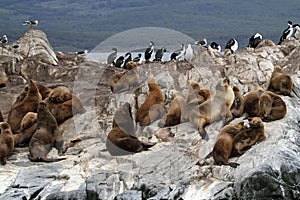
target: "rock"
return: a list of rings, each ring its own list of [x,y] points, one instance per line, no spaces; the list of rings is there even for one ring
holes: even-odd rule
[[[300,42],[294,40],[286,41],[281,45],[276,45],[271,41],[265,40],[258,48],[241,50],[227,56],[223,56],[209,48],[200,48],[191,62],[184,61],[163,63],[157,62],[138,65],[139,81],[135,88],[117,93],[111,93],[107,83],[111,75],[122,70],[111,67],[106,68],[97,62],[77,55],[60,52],[54,54],[45,34],[41,31],[32,29],[19,40],[12,44],[21,43],[20,49],[13,49],[8,45],[2,49],[0,65],[6,85],[1,91],[0,108],[6,119],[10,107],[23,87],[26,79],[32,79],[49,86],[66,85],[81,99],[86,109],[85,113],[76,115],[59,126],[67,149],[65,153],[66,160],[55,163],[33,163],[28,160],[28,147],[16,148],[14,153],[0,170],[0,199],[197,199],[295,199],[299,197],[300,167],[299,160],[300,142],[299,126],[300,118],[300,97],[282,97],[288,108],[286,117],[277,121],[265,123],[266,140],[254,145],[240,157],[231,158],[230,162],[236,162],[240,164],[236,169],[226,166],[215,166],[212,158],[204,160],[205,156],[211,152],[220,130],[223,126],[222,120],[205,127],[210,139],[206,141],[202,140],[196,128],[189,121],[169,128],[175,136],[163,142],[154,136],[158,129],[157,121],[142,129],[137,123],[137,136],[144,141],[154,141],[158,143],[146,151],[131,155],[115,157],[108,153],[105,143],[107,134],[111,131],[114,112],[125,102],[131,103],[134,121],[136,111],[147,95],[147,76],[154,74],[165,95],[165,104],[169,103],[174,89],[187,95],[187,81],[192,80],[199,82],[200,86],[213,91],[216,82],[225,76],[229,77],[232,84],[236,84],[244,94],[258,86],[266,87],[274,66],[279,64],[290,75],[295,84],[296,89],[300,90],[300,66],[298,61],[300,56]],[[57,157],[57,151],[53,149],[48,157]],[[234,120],[240,121],[243,117]],[[33,34],[36,39],[32,39]]]

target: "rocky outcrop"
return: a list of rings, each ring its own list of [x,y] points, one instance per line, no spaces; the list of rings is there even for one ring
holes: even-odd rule
[[[16,59],[16,64],[1,61],[8,71],[14,66],[20,66],[21,73],[6,73],[7,80],[21,80],[29,78],[51,85],[63,84],[69,86],[82,100],[87,112],[80,115],[76,115],[59,126],[64,138],[69,147],[66,153],[66,160],[55,163],[33,163],[28,160],[28,148],[17,148],[7,164],[0,169],[0,199],[191,199],[295,199],[299,198],[300,162],[299,158],[300,142],[299,124],[300,120],[300,99],[296,96],[290,97],[282,96],[288,107],[286,118],[265,124],[266,140],[253,146],[242,156],[229,159],[240,164],[236,169],[226,166],[214,166],[211,158],[204,162],[204,157],[212,150],[215,140],[222,126],[222,122],[213,123],[206,128],[210,138],[209,142],[202,140],[197,130],[188,122],[172,127],[171,131],[174,135],[169,142],[162,142],[153,135],[159,128],[156,121],[142,130],[138,125],[137,136],[143,141],[158,142],[150,150],[132,155],[115,157],[108,153],[105,145],[106,137],[111,129],[114,112],[125,102],[129,102],[133,108],[132,113],[136,113],[136,105],[141,105],[147,94],[146,78],[153,73],[165,96],[166,105],[171,101],[171,90],[177,90],[187,95],[187,81],[192,80],[199,82],[200,86],[214,91],[214,86],[221,77],[228,76],[232,83],[236,84],[244,95],[259,85],[266,87],[275,65],[279,64],[292,78],[298,91],[300,87],[300,75],[297,59],[300,55],[300,40],[290,40],[279,46],[268,42],[255,49],[246,49],[227,56],[223,56],[209,48],[200,48],[191,63],[185,61],[160,63],[151,63],[138,66],[139,84],[130,90],[112,94],[107,84],[109,77],[120,69],[106,68],[96,62],[72,54],[56,53],[57,65],[48,63],[52,54],[33,55],[27,58],[22,53],[20,58],[5,54]],[[10,105],[24,84],[16,81],[1,90],[1,95],[6,101],[0,101],[0,108],[6,117]],[[58,153],[54,150],[49,153],[47,157],[55,157]]]

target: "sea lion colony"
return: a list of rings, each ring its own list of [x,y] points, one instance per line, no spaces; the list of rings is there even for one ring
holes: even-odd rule
[[[12,154],[14,147],[21,146],[29,146],[29,159],[34,162],[38,161],[45,162],[52,162],[61,160],[66,158],[56,158],[58,159],[47,158],[47,154],[51,151],[52,147],[55,147],[59,153],[62,153],[63,142],[61,133],[58,129],[59,125],[77,113],[84,113],[85,109],[82,104],[80,99],[76,95],[71,93],[68,88],[61,86],[50,88],[30,80],[24,87],[9,111],[7,122],[1,122],[0,126],[1,130],[0,141],[0,152],[1,164],[5,164],[7,158]],[[0,120],[3,121],[2,115],[0,111]]]
[[[290,95],[294,85],[288,80],[291,80],[289,76],[280,71],[282,79],[278,79],[276,75],[272,75],[269,85],[267,89],[272,88],[272,91],[266,90],[262,88],[258,88],[252,91],[247,94],[243,94],[236,85],[231,86],[229,79],[226,77],[218,82],[214,91],[203,88],[195,81],[191,81],[187,82],[188,94],[186,97],[179,91],[172,91],[173,95],[173,99],[169,104],[165,105],[164,96],[157,83],[151,74],[148,80],[149,93],[144,103],[139,108],[138,106],[136,115],[137,123],[133,125],[144,127],[152,123],[159,119],[158,127],[171,127],[186,122],[190,122],[199,132],[202,138],[208,139],[209,133],[206,133],[205,126],[214,121],[223,120],[225,126],[220,130],[220,135],[217,137],[214,148],[208,157],[214,157],[215,164],[228,165],[232,167],[237,167],[239,163],[231,163],[227,160],[233,156],[240,156],[253,145],[266,139],[264,133],[265,122],[275,121],[281,119],[286,115],[287,109],[286,105],[280,95]],[[170,129],[165,128],[161,131],[164,139],[159,141],[170,141]],[[238,117],[242,117],[241,121],[235,124],[229,124],[231,120]],[[139,148],[137,151],[131,150],[130,153],[135,153],[140,152],[143,148]],[[151,89],[151,83],[156,83],[155,90]],[[134,134],[136,132],[131,130],[130,135],[133,134],[134,139],[138,140]],[[273,73],[278,73],[279,66],[276,66]],[[114,116],[118,116],[122,105],[116,112]],[[115,143],[116,146],[126,151],[125,148]],[[276,83],[277,87],[274,86],[274,76],[276,77]],[[114,134],[113,140],[117,140],[117,134]],[[130,119],[135,114],[130,112]],[[158,137],[162,134],[152,134]],[[149,116],[150,112],[156,113]],[[147,118],[147,123],[142,122]],[[164,108],[168,108],[164,114]],[[147,109],[144,108],[146,103]],[[138,70],[137,66],[134,70]],[[126,105],[130,104],[127,101]]]

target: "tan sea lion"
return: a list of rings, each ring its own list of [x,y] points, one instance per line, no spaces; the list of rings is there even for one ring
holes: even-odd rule
[[[228,165],[235,168],[239,165],[236,163],[229,163],[228,160],[230,157],[232,153],[233,147],[233,138],[242,130],[248,128],[243,124],[246,122],[242,121],[240,123],[227,125],[222,128],[216,140],[212,153],[213,159],[214,157],[215,164],[220,165]]]
[[[234,95],[235,97],[234,96],[234,101],[230,109],[231,112],[234,117],[238,117],[242,116],[242,115],[244,112],[244,98],[242,94],[240,92],[239,88],[237,86],[233,86]]]
[[[37,130],[33,135],[30,141],[29,146],[29,153],[30,151],[29,159],[33,162],[53,162],[63,160],[66,158],[57,158],[55,159],[47,158],[48,153],[52,150],[52,147],[55,147],[58,151],[59,154],[61,154],[63,149],[63,142],[61,133],[58,129],[58,125],[56,121],[56,120],[47,107],[46,103],[44,102],[40,102],[39,105],[37,115]]]
[[[269,85],[267,90],[269,90],[277,94],[292,96],[291,93],[294,88],[294,85],[292,80],[290,76],[283,73],[283,71],[281,67],[279,66],[275,66],[274,70],[272,73],[270,80]]]
[[[128,70],[124,71],[125,72],[120,72],[113,75],[111,77],[108,83],[108,84],[110,87],[112,92],[120,92],[132,88],[138,84],[138,81],[139,77],[137,69],[137,65],[135,62],[131,61],[126,64]]]
[[[208,136],[204,128],[211,123],[220,119],[225,118],[225,123],[228,123],[233,118],[230,109],[234,100],[234,95],[232,89],[229,84],[229,80],[226,78],[222,79],[224,80],[218,82],[216,86],[216,93],[214,97],[204,102],[198,106],[197,107],[198,109],[185,110],[186,113],[188,113],[188,118],[192,125],[198,129],[200,136],[204,139],[208,139]]]
[[[68,88],[64,86],[58,86],[51,90],[51,92],[49,94],[49,98],[52,102],[57,103],[62,103],[71,99],[72,99],[72,94]]]
[[[260,97],[259,101],[260,111],[259,115],[262,119],[262,120],[266,122],[271,121],[277,120],[281,119],[285,117],[287,111],[287,107],[285,103],[282,98],[278,95],[270,91],[265,91]]]
[[[179,124],[181,120],[181,112],[185,104],[185,99],[179,91],[174,91],[173,95],[174,97],[172,101],[170,103],[168,111],[160,120],[158,124],[159,127],[163,127],[172,126]]]
[[[20,127],[21,121],[25,115],[29,112],[37,112],[37,110],[39,103],[42,99],[42,98],[35,83],[31,80],[30,79],[28,86],[27,92],[25,97],[21,100],[19,101],[17,100],[13,105],[8,115],[8,123],[10,124],[12,132],[15,133]]]
[[[143,127],[147,126],[151,123],[159,119],[166,113],[164,103],[164,98],[163,94],[160,89],[160,88],[153,75],[150,75],[148,79],[148,83],[149,93],[147,97],[144,102],[138,110],[137,113],[137,119],[141,126]]]
[[[14,149],[14,140],[12,132],[10,126],[7,122],[0,122],[0,127],[1,131],[0,138],[0,161],[1,165],[5,165],[6,163],[7,157],[9,157],[12,153]]]
[[[233,151],[232,155],[236,156],[240,156],[241,155],[248,149],[253,145],[258,142],[265,140],[264,129],[264,125],[260,117],[253,117],[248,119],[249,123],[249,128],[244,129],[239,132],[233,139]]]
[[[125,103],[124,105],[115,112],[114,117],[112,129],[108,135],[106,142],[106,145],[107,149],[111,155],[115,156],[119,156],[131,154],[139,152],[146,150],[154,145],[155,144],[147,144],[139,140],[135,135],[135,126],[133,120],[131,111],[131,107],[129,103]]]

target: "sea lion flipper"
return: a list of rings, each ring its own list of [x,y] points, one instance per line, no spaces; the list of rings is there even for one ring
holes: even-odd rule
[[[144,150],[147,150],[155,145],[157,143],[147,143],[141,142],[142,145]]]
[[[213,153],[212,151],[207,155],[206,154],[205,159],[207,159],[211,157],[212,157]]]

